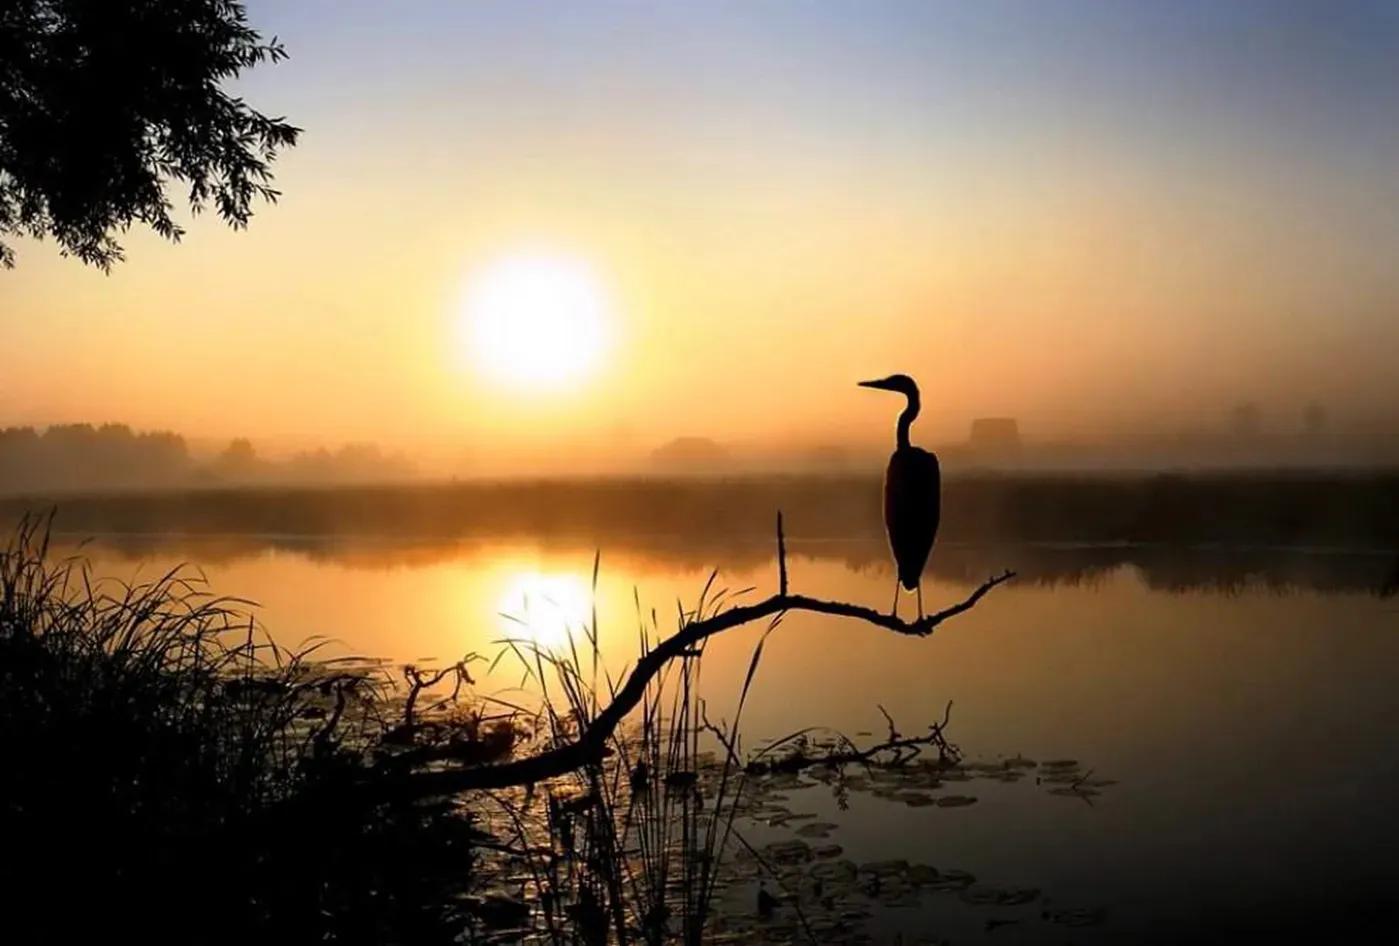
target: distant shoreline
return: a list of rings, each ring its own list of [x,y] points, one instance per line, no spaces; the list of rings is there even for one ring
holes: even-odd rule
[[[0,520],[11,524],[24,514],[57,509],[55,531],[74,534],[137,534],[461,538],[489,535],[567,536],[604,545],[608,536],[650,534],[704,540],[771,537],[778,509],[783,511],[788,535],[796,540],[878,538],[883,534],[879,476],[784,475],[717,478],[629,478],[482,480],[365,486],[213,487],[0,497]],[[1005,542],[1399,550],[1399,471],[1289,470],[1173,473],[966,473],[946,478],[940,540],[964,543]]]

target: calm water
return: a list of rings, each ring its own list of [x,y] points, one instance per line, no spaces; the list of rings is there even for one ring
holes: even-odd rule
[[[1107,909],[1101,926],[1065,931],[1035,921],[1042,906],[974,912],[952,898],[879,919],[880,938],[930,934],[1010,942],[1179,941],[1207,926],[1241,933],[1383,924],[1394,918],[1399,830],[1394,733],[1399,730],[1399,601],[1369,591],[1389,563],[1373,556],[1268,550],[1022,549],[939,548],[924,593],[930,609],[959,599],[988,572],[1008,564],[1024,575],[927,639],[909,639],[832,617],[791,614],[769,641],[742,726],[746,746],[809,725],[882,733],[881,703],[907,731],[919,731],[953,700],[951,733],[970,759],[1071,758],[1116,783],[1091,801],[1055,796],[1031,784],[972,783],[973,807],[917,809],[863,795],[839,812],[820,791],[792,803],[841,825],[832,835],[855,861],[900,857],[970,871],[991,884],[1040,888],[1053,905]],[[512,539],[429,544],[341,539],[331,543],[280,537],[98,539],[85,548],[98,572],[126,579],[152,576],[180,560],[199,564],[217,591],[254,599],[264,625],[285,644],[315,635],[333,638],[339,650],[401,661],[497,653],[501,637],[526,633],[554,647],[590,613],[593,547]],[[715,566],[718,586],[769,594],[777,579],[768,546],[745,542],[697,553],[661,535],[610,541],[603,553],[596,601],[606,661],[618,672],[635,656],[638,620],[672,631],[678,600],[690,607]],[[887,607],[894,579],[878,542],[795,542],[790,578],[796,591]],[[753,627],[713,640],[703,671],[715,710],[728,713],[760,630]],[[481,688],[504,691],[520,681],[505,661]],[[1023,922],[984,932],[991,915]]]

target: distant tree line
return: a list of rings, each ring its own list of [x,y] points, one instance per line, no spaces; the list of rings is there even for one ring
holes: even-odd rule
[[[334,451],[324,448],[296,453],[286,461],[275,461],[258,456],[250,440],[237,437],[222,451],[207,468],[206,477],[222,482],[239,483],[312,483],[379,482],[412,478],[416,472],[414,466],[402,456],[385,454],[374,444],[348,444]]]
[[[372,444],[350,444],[333,451],[324,448],[302,452],[280,461],[259,457],[248,439],[235,439],[215,458],[202,460],[192,455],[184,436],[168,431],[137,432],[126,424],[81,424],[53,425],[43,430],[32,427],[0,428],[0,492],[62,492],[80,490],[189,487],[201,485],[275,483],[366,483],[405,479],[414,475],[414,467],[402,457],[385,454]]]
[[[52,426],[41,432],[32,427],[0,428],[0,489],[73,489],[91,486],[173,485],[189,478],[193,466],[184,437],[170,432],[135,432],[125,424],[69,424]]]

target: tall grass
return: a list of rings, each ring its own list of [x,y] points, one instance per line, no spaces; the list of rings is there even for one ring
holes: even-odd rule
[[[333,942],[449,941],[466,921],[443,907],[470,876],[472,825],[446,805],[364,807],[346,788],[402,721],[402,706],[387,700],[388,678],[368,666],[317,659],[317,645],[290,652],[260,632],[243,601],[210,595],[199,575],[177,570],[133,584],[96,580],[80,559],[50,561],[46,520],[27,518],[0,554],[0,741],[6,756],[0,787],[0,904],[8,927],[34,930],[34,942],[59,942],[130,937],[142,942]]]
[[[567,776],[525,793],[494,792],[490,798],[515,836],[517,860],[528,874],[527,892],[534,908],[521,924],[551,944],[699,944],[714,924],[722,861],[729,848],[747,774],[739,760],[738,736],[743,706],[762,657],[760,640],[740,690],[734,721],[712,722],[699,689],[705,644],[683,655],[649,684],[635,723],[615,732],[603,757]],[[528,636],[503,642],[543,696],[538,727],[552,742],[570,741],[595,721],[602,694],[615,694],[616,684],[601,667],[597,613],[579,631],[584,647],[572,632],[563,651],[549,651]],[[679,611],[679,626],[714,615],[745,592],[716,591],[712,575],[693,610]],[[658,618],[641,614],[638,603],[639,653],[647,654],[658,638]]]
[[[26,519],[0,555],[0,739],[10,763],[0,781],[0,915],[17,928],[42,930],[36,941],[65,942],[117,938],[152,943],[314,942],[369,943],[497,942],[505,929],[553,944],[700,944],[716,926],[724,860],[736,839],[735,819],[752,798],[748,777],[772,768],[763,758],[793,743],[782,739],[745,762],[740,737],[743,710],[776,616],[754,648],[731,721],[712,719],[700,686],[707,637],[649,679],[631,723],[611,731],[606,752],[562,777],[520,788],[420,800],[392,789],[436,766],[486,764],[511,751],[525,731],[542,750],[573,743],[605,716],[619,689],[602,660],[596,611],[562,651],[549,651],[529,635],[503,640],[501,656],[519,661],[541,699],[533,711],[462,696],[473,656],[444,669],[402,668],[402,686],[372,662],[324,659],[318,643],[288,651],[260,631],[245,601],[212,595],[199,575],[177,570],[133,584],[94,579],[82,559],[51,559],[46,520]],[[717,617],[748,591],[717,590],[712,575],[693,609],[677,608],[679,628]],[[662,639],[656,614],[642,615],[638,601],[639,652],[652,654]],[[502,826],[507,844],[477,829]]]
[[[415,943],[492,941],[505,926],[518,925],[555,944],[699,943],[713,923],[721,863],[747,776],[739,762],[738,725],[711,722],[699,686],[704,646],[685,653],[649,685],[633,724],[615,733],[605,757],[559,779],[525,789],[410,802],[360,790],[367,780],[428,765],[489,762],[512,749],[518,734],[529,729],[544,748],[578,738],[617,691],[601,660],[596,613],[563,653],[550,652],[528,637],[504,641],[502,653],[521,661],[541,698],[530,726],[520,724],[521,706],[491,716],[491,702],[462,699],[470,658],[440,671],[403,667],[401,685],[371,662],[323,659],[318,641],[298,650],[284,649],[259,629],[245,600],[213,596],[199,574],[179,569],[134,584],[97,579],[82,558],[52,559],[46,519],[25,518],[0,555],[0,740],[9,758],[0,787],[0,905],[6,922],[51,943],[128,937],[146,943],[318,942]],[[695,609],[678,614],[680,625],[717,614],[740,595],[714,590],[712,577]],[[517,894],[481,894],[479,881],[523,871],[528,880]],[[479,830],[473,810],[490,809],[516,843],[501,844]],[[642,654],[661,638],[655,613],[637,622]],[[740,691],[738,716],[762,658],[760,642]],[[494,850],[495,874],[482,870],[482,850]]]

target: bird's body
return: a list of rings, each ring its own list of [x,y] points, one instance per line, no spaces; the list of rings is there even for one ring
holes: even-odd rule
[[[884,485],[884,516],[890,547],[896,562],[899,583],[908,591],[916,590],[934,542],[940,519],[940,468],[936,456],[928,451],[912,446],[897,448],[889,460]]]
[[[864,386],[904,393],[908,401],[898,420],[895,450],[890,459],[884,483],[884,517],[891,550],[895,559],[897,576],[893,610],[897,614],[898,586],[918,593],[920,619],[922,617],[921,576],[934,543],[940,520],[940,467],[935,454],[911,445],[909,435],[910,428],[921,407],[919,391],[913,379],[905,375],[894,375],[881,380],[860,383]]]

